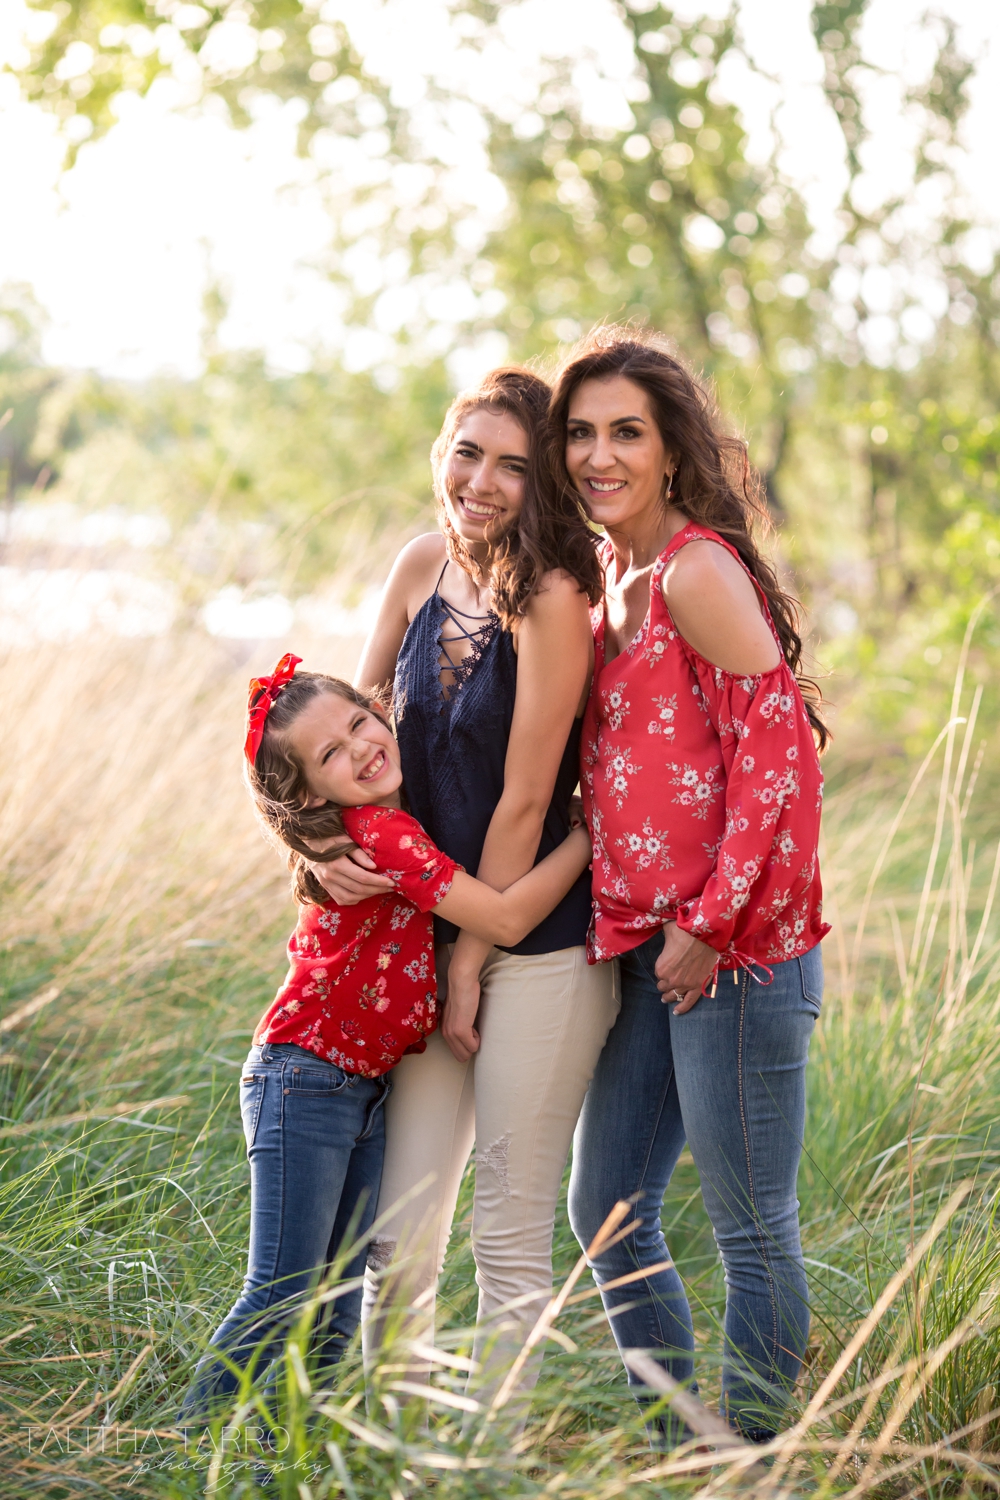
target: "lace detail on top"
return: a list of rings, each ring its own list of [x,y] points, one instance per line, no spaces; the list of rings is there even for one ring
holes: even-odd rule
[[[452,672],[452,682],[447,685],[441,683],[442,709],[469,681],[479,662],[489,647],[500,625],[499,617],[491,610],[484,616],[469,614],[452,605],[440,595],[436,586],[431,602],[440,607],[442,614],[440,630],[436,641],[441,651],[437,662],[439,683],[442,671]],[[448,650],[448,645],[463,640],[471,642],[471,650],[456,662]],[[448,620],[454,625],[459,634],[451,636],[444,636],[445,625]],[[464,627],[463,621],[479,620],[483,622],[477,629],[469,631]],[[442,656],[447,665],[441,661]]]
[[[393,701],[408,807],[438,846],[472,873],[477,869],[490,820],[503,792],[505,764],[516,698],[517,660],[512,636],[492,613],[486,617],[465,615],[442,599],[437,586],[410,623],[397,660]],[[552,913],[512,951],[540,954],[583,943],[590,914],[589,876],[585,875]],[[539,843],[538,858],[542,858],[561,842],[569,831],[568,805],[579,771],[578,749],[580,725],[569,736]],[[454,941],[458,929],[436,917],[437,942]],[[454,662],[449,646],[460,639],[472,642],[465,660]],[[456,674],[455,686],[444,691],[441,679],[443,657]]]
[[[411,807],[425,827],[437,826],[429,807],[460,806],[464,787],[476,773],[481,736],[507,740],[512,719],[516,677],[516,659],[510,634],[502,630],[499,619],[492,611],[484,617],[465,615],[465,621],[483,620],[478,629],[467,630],[459,617],[464,615],[440,595],[439,588],[447,566],[447,561],[431,594],[413,618],[398,659],[393,698],[394,713],[403,762],[404,780]],[[471,640],[472,648],[462,660],[454,661],[447,645],[463,639]],[[451,670],[454,682],[447,687],[441,681],[441,672]],[[457,628],[457,635],[444,635],[448,621]]]

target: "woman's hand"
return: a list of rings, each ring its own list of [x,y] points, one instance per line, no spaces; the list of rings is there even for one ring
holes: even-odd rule
[[[570,798],[569,809],[569,826],[571,831],[582,827],[586,827],[586,823],[582,799],[579,795],[574,795]]]
[[[441,1023],[442,1034],[453,1055],[461,1062],[467,1062],[480,1047],[480,1037],[475,1025],[480,1002],[480,987],[478,973],[460,973],[452,962],[447,975],[447,991]]]
[[[701,997],[703,986],[718,964],[719,956],[715,950],[679,928],[674,921],[663,923],[665,938],[664,946],[655,966],[658,986],[665,1004],[677,1002],[673,1015],[681,1015],[692,1009]]]
[[[336,858],[320,862],[311,862],[310,867],[323,887],[338,905],[351,906],[371,897],[395,888],[392,879],[376,873],[376,865],[367,853],[356,846],[351,846]]]

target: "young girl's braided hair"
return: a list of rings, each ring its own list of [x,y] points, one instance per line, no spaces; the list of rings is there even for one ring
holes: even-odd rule
[[[322,905],[331,899],[310,867],[310,861],[339,852],[337,845],[347,846],[351,841],[343,825],[341,806],[329,801],[315,807],[307,806],[309,793],[303,769],[287,737],[287,730],[309,702],[326,692],[373,713],[388,724],[388,711],[379,696],[359,691],[347,682],[323,673],[298,672],[276,691],[259,682],[250,697],[250,716],[267,693],[272,697],[255,754],[245,762],[245,780],[254,801],[257,817],[268,834],[288,850],[288,865],[292,875],[292,891],[298,903]]]

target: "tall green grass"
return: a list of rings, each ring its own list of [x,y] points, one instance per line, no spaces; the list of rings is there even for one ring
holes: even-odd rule
[[[16,707],[0,744],[3,925],[0,955],[0,1492],[14,1496],[157,1496],[408,1497],[428,1488],[455,1500],[484,1495],[611,1497],[737,1490],[769,1495],[984,1496],[1000,1487],[1000,1225],[996,1222],[1000,1169],[1000,934],[994,912],[1000,818],[993,811],[998,768],[976,725],[980,702],[958,677],[950,721],[924,765],[902,780],[873,767],[840,783],[835,751],[825,831],[828,996],[812,1049],[809,1123],[801,1181],[803,1231],[814,1302],[813,1334],[789,1427],[764,1467],[755,1452],[701,1445],[650,1454],[598,1299],[585,1272],[543,1329],[546,1360],[526,1436],[513,1442],[499,1413],[469,1413],[463,1390],[476,1298],[468,1233],[471,1181],[465,1183],[442,1288],[435,1369],[426,1399],[404,1399],[405,1349],[389,1354],[366,1400],[357,1350],[321,1388],[309,1363],[306,1316],[281,1362],[278,1397],[269,1405],[250,1385],[198,1449],[171,1426],[191,1366],[239,1285],[245,1260],[249,1193],[234,1087],[253,1023],[278,983],[292,913],[279,860],[260,841],[239,783],[240,723],[248,663],[194,633],[147,642],[13,652],[2,664],[6,703]],[[724,1289],[692,1162],[684,1155],[664,1207],[665,1230],[695,1306],[701,1399],[710,1407],[716,1392]],[[573,1276],[579,1253],[561,1214],[556,1235],[557,1287]],[[313,645],[309,660],[349,670],[350,646]]]

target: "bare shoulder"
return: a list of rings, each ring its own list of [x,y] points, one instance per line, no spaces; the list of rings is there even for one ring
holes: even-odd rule
[[[748,605],[760,613],[759,598],[755,587],[742,566],[725,547],[707,539],[697,538],[683,546],[666,567],[661,584],[664,597],[671,605],[703,600],[712,607],[729,600],[733,606]]]
[[[562,618],[586,612],[589,608],[589,601],[574,577],[563,569],[553,569],[543,575],[528,604],[528,615],[538,618]]]
[[[706,539],[695,539],[683,547],[665,570],[660,588],[680,634],[706,660],[726,671],[754,674],[773,669],[782,658],[762,609],[757,589],[741,565],[724,547]]]
[[[404,546],[397,555],[394,566],[401,576],[415,576],[436,566],[440,569],[446,558],[446,546],[444,537],[439,531],[423,534],[413,539]]]
[[[447,557],[445,539],[438,531],[421,535],[408,542],[399,552],[392,567],[389,583],[390,591],[399,598],[407,600],[412,608],[418,599],[422,601],[431,594]]]

